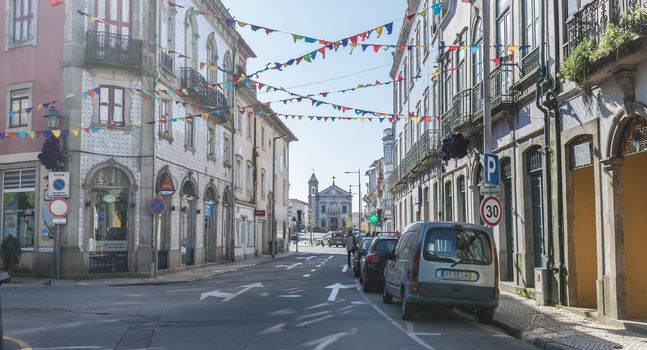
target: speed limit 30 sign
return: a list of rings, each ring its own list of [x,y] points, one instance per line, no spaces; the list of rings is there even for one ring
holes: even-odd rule
[[[503,213],[501,202],[496,196],[489,196],[484,198],[480,206],[480,215],[482,220],[486,225],[494,227],[498,225],[502,219]]]

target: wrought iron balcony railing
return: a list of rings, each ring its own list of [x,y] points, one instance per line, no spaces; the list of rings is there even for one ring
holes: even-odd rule
[[[535,69],[539,67],[539,58],[540,60],[539,53],[539,48],[535,48],[529,52],[524,54],[521,63],[521,76],[525,76],[531,72]]]
[[[190,67],[184,67],[180,69],[182,88],[188,91],[190,97],[195,98],[199,100],[209,107],[214,106],[220,110],[227,110],[227,103],[224,94],[208,84],[206,79],[201,74]]]
[[[240,86],[248,92],[255,98],[257,97],[257,89],[255,85],[249,80],[245,80],[238,86]]]
[[[88,31],[86,34],[85,58],[86,64],[94,66],[108,66],[112,67],[138,71],[142,69],[143,45],[142,40],[134,38],[128,35],[124,35],[95,31]]]
[[[512,89],[513,81],[513,70],[514,66],[510,65],[501,64],[492,71],[490,80],[491,86],[491,102],[492,100],[491,108],[494,109],[504,104],[510,104],[514,103],[514,90]]]
[[[457,93],[453,98],[453,104],[455,109],[454,116],[455,119],[454,124],[455,129],[470,123],[472,114],[472,89],[466,89]]]
[[[567,20],[566,26],[567,38],[568,42],[564,46],[564,58],[568,56],[576,46],[586,38],[592,38],[595,44],[599,44],[600,37],[609,23],[619,26],[630,26],[632,30],[639,34],[647,34],[647,20],[641,16],[633,16],[636,8],[647,9],[647,0],[593,0],[584,6]],[[627,18],[632,18],[632,20],[621,21],[622,17]]]
[[[387,180],[387,187],[389,191],[391,191],[396,187],[400,180],[399,171],[399,167],[394,167],[393,171],[392,171]]]
[[[169,72],[174,72],[174,65],[173,56],[166,52],[161,52],[160,55],[160,66],[164,69]]]

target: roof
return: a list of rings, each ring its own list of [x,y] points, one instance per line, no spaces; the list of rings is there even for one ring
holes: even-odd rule
[[[344,190],[338,186],[336,185],[331,185],[331,186],[325,189],[319,193],[319,196],[333,196],[337,197],[342,196],[349,196],[350,194],[349,192]]]
[[[318,182],[318,181],[315,174],[313,173],[311,176],[310,180],[308,181],[311,182]]]

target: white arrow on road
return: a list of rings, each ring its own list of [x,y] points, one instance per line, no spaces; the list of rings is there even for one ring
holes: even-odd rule
[[[342,266],[342,272],[346,272],[348,267],[348,265],[344,264],[340,266]]]
[[[204,293],[201,294],[201,301],[209,297],[219,297],[223,298],[222,302],[226,302],[231,300],[249,290],[253,288],[259,288],[264,287],[262,283],[259,282],[255,283],[242,286],[244,288],[239,291],[235,293],[222,292],[218,290]]]
[[[347,289],[356,287],[356,285],[345,285],[338,283],[336,283],[336,284],[325,287],[327,289],[331,289],[331,292],[328,298],[328,301],[331,302],[335,301],[338,293],[339,289]]]
[[[286,268],[286,270],[289,270],[299,265],[303,265],[303,263],[299,262],[292,265],[278,265],[274,267],[279,268]]]
[[[311,256],[307,257],[298,257],[297,260],[309,260],[314,258],[317,256]]]

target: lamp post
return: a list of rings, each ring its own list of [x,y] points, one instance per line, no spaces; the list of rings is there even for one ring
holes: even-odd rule
[[[59,224],[55,224],[56,229],[54,240],[54,254],[52,266],[52,275],[56,274],[55,275],[57,279],[60,278],[60,238],[61,230]],[[61,130],[62,117],[54,106],[49,106],[46,112],[43,117],[46,121],[48,129],[51,130]],[[63,142],[63,151],[65,148],[65,135],[61,134],[61,139]],[[62,168],[65,169],[65,162]],[[56,137],[52,135],[53,138]]]
[[[274,137],[272,143],[273,150],[272,159],[272,194],[273,192],[272,201],[272,238],[271,253],[271,257],[274,258],[276,254],[276,247],[277,243],[276,242],[277,238],[276,221],[275,207],[276,201],[276,186],[275,169],[276,147],[276,141],[289,135],[286,134],[280,136]]]
[[[359,230],[361,233],[362,215],[362,207],[361,202],[362,204],[361,187],[361,172],[359,168],[357,171],[346,171],[345,174],[352,174],[357,173],[358,175],[358,192],[359,190],[358,199],[358,204],[359,220],[358,222]],[[352,216],[352,211],[351,213],[351,218]]]

